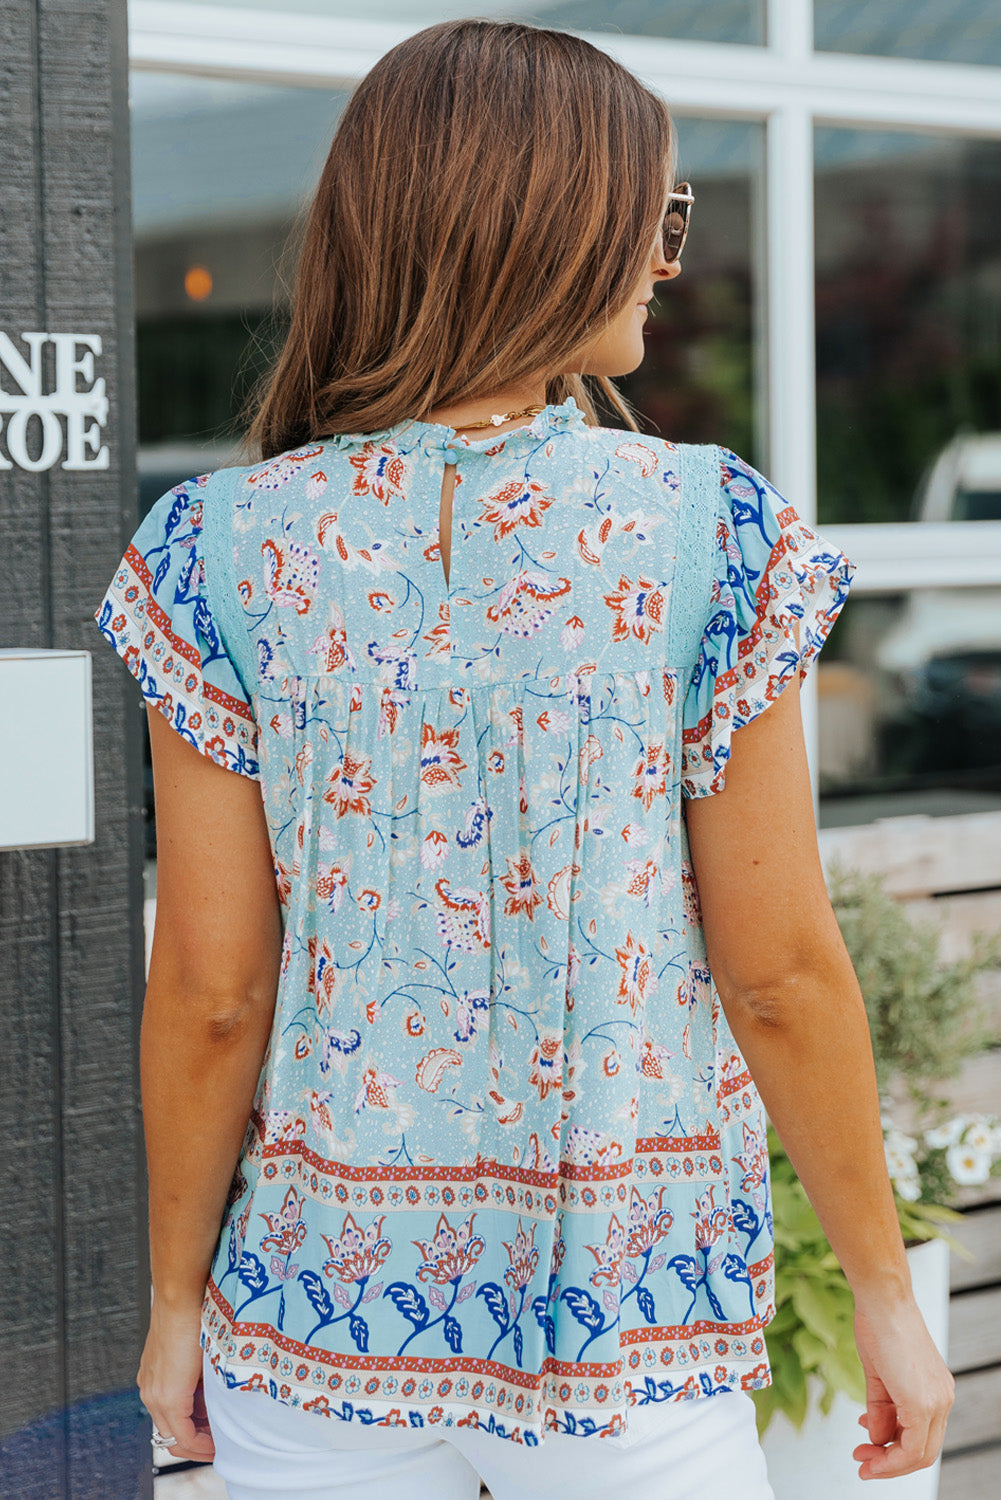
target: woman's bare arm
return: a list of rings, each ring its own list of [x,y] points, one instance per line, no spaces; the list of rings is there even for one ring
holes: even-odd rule
[[[723,791],[684,803],[690,850],[700,898],[708,959],[730,1028],[757,1084],[762,1100],[850,1283],[856,1303],[856,1335],[867,1378],[869,1443],[856,1450],[862,1478],[903,1474],[932,1462],[940,1448],[954,1384],[912,1300],[910,1277],[886,1167],[874,1066],[863,998],[826,889],[816,835],[813,802],[802,726],[799,683],[794,679],[763,713],[733,734]],[[897,1437],[901,1446],[883,1448]]]
[[[244,1137],[273,1016],[280,964],[281,926],[273,864],[259,783],[216,766],[181,738],[155,710],[148,714],[152,747],[157,827],[157,913],[141,1033],[142,1096],[149,1178],[150,1240],[155,1309],[139,1379],[143,1400],[161,1431],[179,1437],[175,1456],[205,1457],[212,1445],[193,1423],[192,1401],[200,1370],[197,1334],[202,1298],[230,1184]]]

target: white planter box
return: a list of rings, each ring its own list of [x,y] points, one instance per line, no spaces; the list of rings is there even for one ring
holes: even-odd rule
[[[878,1489],[878,1500],[936,1500],[941,1463],[900,1478],[888,1480],[861,1480],[851,1451],[868,1437],[865,1429],[857,1423],[863,1408],[839,1393],[827,1417],[821,1414],[813,1397],[805,1423],[798,1431],[781,1412],[774,1415],[762,1440],[770,1479],[777,1500],[853,1500],[864,1495],[870,1500]],[[944,1358],[947,1350],[949,1287],[949,1248],[942,1240],[933,1240],[907,1250],[915,1296],[930,1332]]]

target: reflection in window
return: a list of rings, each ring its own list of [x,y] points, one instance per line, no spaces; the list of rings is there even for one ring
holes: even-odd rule
[[[764,427],[760,373],[762,347],[758,321],[762,306],[758,287],[763,271],[754,252],[760,241],[757,228],[763,192],[764,128],[758,123],[675,116],[679,140],[678,180],[691,180],[696,201],[679,277],[658,283],[646,331],[646,357],[638,370],[617,382],[644,417],[649,431],[668,440],[722,443],[759,468],[765,464],[759,437]]]
[[[996,516],[1001,479],[1001,242],[996,210],[1001,198],[1001,140],[817,126],[815,130],[816,341],[818,445],[818,518],[823,522],[989,519]]]
[[[601,32],[605,31],[699,41],[763,45],[765,41],[765,0],[663,0],[550,0],[531,9],[505,10],[504,14],[539,24],[581,31]]]
[[[921,589],[893,594],[850,596],[833,628],[818,668],[820,824],[826,826],[868,822],[872,817],[924,813],[932,815],[984,811],[1001,807],[1001,588]]]
[[[234,422],[252,379],[267,365],[280,328],[271,315],[281,268],[286,285],[291,265],[280,266],[297,210],[317,179],[344,96],[333,92],[137,74],[133,81],[133,147],[141,462],[147,500],[234,448]],[[692,180],[698,197],[680,277],[661,284],[649,318],[645,364],[621,383],[652,431],[666,438],[721,442],[759,466],[755,323],[757,267],[752,258],[752,224],[761,195],[764,135],[760,124],[679,117],[679,172]],[[203,457],[190,453],[193,443],[208,448]]]
[[[269,360],[274,337],[271,315],[283,251],[298,210],[319,175],[345,94],[333,90],[295,89],[136,72],[132,78],[132,134],[139,417],[142,465],[156,461],[147,446],[181,442],[232,447],[232,424],[253,377]],[[189,464],[189,450],[176,461]]]
[[[964,63],[1001,64],[1001,36],[997,0],[865,0],[814,0],[815,47],[820,50]]]

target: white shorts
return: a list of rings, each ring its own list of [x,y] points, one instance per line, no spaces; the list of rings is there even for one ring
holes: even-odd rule
[[[535,1447],[472,1428],[404,1429],[369,1427],[287,1407],[266,1393],[228,1389],[206,1360],[204,1367],[206,1409],[216,1448],[215,1469],[225,1482],[231,1500],[478,1500],[482,1480],[495,1500],[547,1500],[565,1494],[580,1500],[716,1500],[729,1495],[742,1500],[774,1500],[756,1430],[754,1403],[746,1392],[734,1391],[637,1410],[629,1415],[629,1433],[615,1438],[589,1438],[553,1432]]]

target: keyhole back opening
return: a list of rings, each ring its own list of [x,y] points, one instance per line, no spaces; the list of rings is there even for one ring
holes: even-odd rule
[[[449,585],[453,499],[457,472],[455,463],[446,463],[443,474],[439,513],[439,553],[446,589]]]

